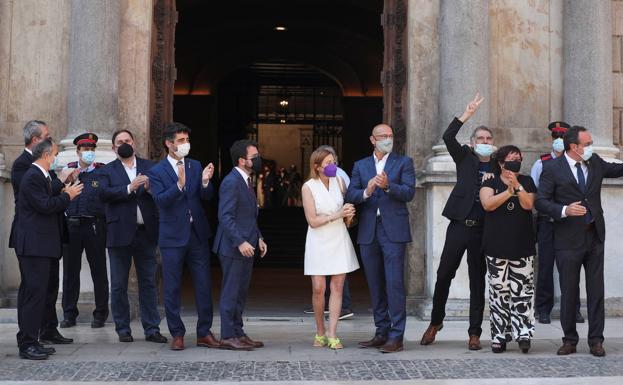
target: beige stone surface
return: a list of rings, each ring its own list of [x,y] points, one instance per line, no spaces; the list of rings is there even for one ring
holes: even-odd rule
[[[623,1],[619,0],[612,0],[612,10],[613,30],[613,34],[621,36],[623,35]]]
[[[615,107],[623,107],[623,73],[613,73],[613,98]]]
[[[613,36],[613,54],[612,52],[613,60],[613,72],[621,72],[623,67],[623,57],[622,53],[623,41],[623,37],[619,36]]]

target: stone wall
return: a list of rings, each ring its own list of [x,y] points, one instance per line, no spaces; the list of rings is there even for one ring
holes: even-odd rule
[[[612,0],[612,15],[613,47],[612,53],[613,61],[613,88],[614,98],[613,102],[614,106],[613,115],[613,143],[623,149],[623,0]]]

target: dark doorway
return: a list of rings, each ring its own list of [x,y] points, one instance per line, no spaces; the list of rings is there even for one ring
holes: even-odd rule
[[[383,67],[383,29],[380,23],[384,0],[278,0],[268,1],[236,0],[222,1],[176,0],[178,20],[175,30],[175,64],[177,71],[173,103],[173,119],[193,128],[191,156],[205,164],[212,161],[217,167],[217,178],[224,176],[232,167],[228,152],[230,144],[237,139],[250,138],[258,140],[265,161],[276,171],[281,167],[295,166],[302,179],[306,179],[308,156],[319,144],[330,144],[336,148],[342,167],[350,174],[354,161],[370,154],[372,150],[368,138],[371,128],[383,119],[383,87],[380,81]],[[260,224],[269,245],[269,255],[256,263],[251,293],[261,293],[249,299],[249,310],[276,312],[300,311],[309,304],[309,279],[303,279],[302,270],[306,225],[301,207],[289,207],[286,201],[272,197],[260,214]],[[363,271],[359,270],[351,277],[355,312],[366,312],[368,302]],[[207,209],[215,222],[216,205]],[[192,293],[187,289],[184,293],[192,303]]]

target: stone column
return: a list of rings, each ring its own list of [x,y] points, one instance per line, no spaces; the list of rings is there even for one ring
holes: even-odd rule
[[[612,33],[611,0],[582,1],[572,0],[565,0],[563,9],[564,57],[564,92],[563,113],[565,121],[573,125],[583,125],[591,131],[596,152],[606,158],[616,158],[619,151],[613,144],[612,130],[613,126],[612,49]]]
[[[72,140],[79,134],[88,131],[93,132],[99,136],[97,161],[105,163],[116,158],[110,148],[110,138],[117,126],[118,106],[119,46],[120,36],[121,0],[71,0],[71,20],[69,66],[68,117],[67,135],[60,143],[65,147],[58,160],[62,164],[76,160],[75,147]]]
[[[436,145],[432,147],[434,155],[427,162],[418,184],[426,189],[426,286],[425,290],[428,301],[422,304],[419,311],[424,318],[430,317],[430,300],[433,295],[437,269],[444,244],[448,220],[440,214],[456,181],[455,166],[440,137],[453,118],[463,112],[466,105],[478,91],[487,98],[489,93],[489,0],[441,0],[439,15],[439,112],[435,126],[437,132]],[[462,264],[452,284],[446,310],[448,316],[467,316],[469,307],[469,287],[466,263]],[[461,143],[467,143],[473,128],[479,125],[489,125],[489,99],[485,99],[478,112],[461,130],[457,138]]]

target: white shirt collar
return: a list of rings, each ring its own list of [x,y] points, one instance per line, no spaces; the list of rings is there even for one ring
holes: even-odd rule
[[[177,171],[177,166],[178,160],[174,159],[174,158],[169,155],[167,155],[167,159],[170,164],[172,165],[173,169]],[[183,165],[184,163],[185,165],[185,159],[183,158],[178,161],[181,161]]]
[[[243,178],[245,182],[248,186],[249,185],[248,180],[249,177],[250,179],[250,175],[249,175],[242,169],[236,166],[235,168],[240,174]]]
[[[31,156],[32,154],[32,150],[28,148],[25,147],[24,150],[30,154]]]
[[[377,159],[376,155],[373,151],[373,157],[376,164],[383,162],[386,162],[390,153],[386,153],[379,161],[378,158]]]
[[[127,167],[125,163],[120,159],[119,159],[125,169],[132,170],[136,169],[137,165],[137,161],[136,156],[133,156],[133,162],[131,167]]]
[[[50,176],[49,172],[42,167],[38,164],[37,163],[33,163],[33,165],[34,165],[40,169],[46,178],[46,179]]]
[[[572,158],[568,155],[567,151],[565,151],[564,154],[567,161],[569,165],[572,169],[575,169],[577,161]],[[583,162],[581,160],[580,162],[582,166],[585,166]]]

